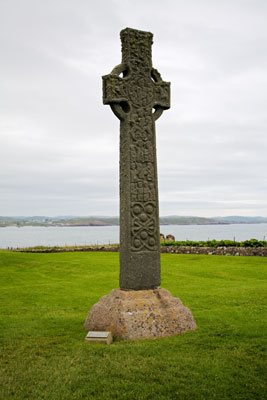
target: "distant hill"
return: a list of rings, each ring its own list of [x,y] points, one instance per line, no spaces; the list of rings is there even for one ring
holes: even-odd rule
[[[59,217],[56,221],[57,225],[77,226],[106,226],[119,225],[119,218],[117,217],[73,217],[71,218],[63,219],[59,219]]]
[[[160,217],[160,224],[165,225],[201,225],[222,224],[228,224],[228,222],[226,221],[219,221],[212,218],[197,217],[191,216],[167,216],[165,217]]]
[[[227,216],[225,217],[215,217],[217,220],[222,221],[227,221],[231,223],[267,223],[267,218],[259,216],[253,217],[235,216]]]
[[[40,216],[28,217],[21,216],[15,217],[0,217],[0,226],[6,225],[8,226],[12,225],[23,226],[104,226],[119,225],[119,217],[89,217],[69,216],[59,217],[61,216],[53,217]]]
[[[101,216],[90,216],[86,217],[72,216],[59,216],[55,217],[37,216],[32,216],[28,217],[22,216],[16,217],[0,217],[0,227],[11,226],[11,225],[18,226],[92,226],[110,226],[119,225],[119,217]],[[192,216],[172,216],[160,217],[160,225],[205,225],[228,224],[257,223],[267,223],[267,218],[261,217],[228,216],[224,217],[208,218]]]

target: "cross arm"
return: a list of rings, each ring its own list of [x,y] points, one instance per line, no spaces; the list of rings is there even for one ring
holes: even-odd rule
[[[154,102],[153,106],[155,110],[155,111],[153,115],[155,120],[159,118],[163,111],[170,108],[170,83],[162,80],[161,76],[157,70],[153,68],[151,74],[155,84],[154,89]]]
[[[125,81],[118,75],[126,69],[122,63],[114,68],[110,74],[102,77],[103,83],[103,103],[110,105],[112,110],[116,116],[120,119],[124,119],[126,113],[123,109],[128,100],[126,94]]]

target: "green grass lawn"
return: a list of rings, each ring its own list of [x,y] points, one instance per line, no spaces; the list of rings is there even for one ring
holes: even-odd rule
[[[265,257],[239,257],[162,254],[162,285],[191,309],[198,326],[197,330],[173,337],[129,342],[117,341],[111,346],[84,342],[85,332],[82,325],[91,306],[112,289],[118,287],[119,253],[85,253],[31,254],[0,251],[1,307],[1,399],[33,400],[42,399],[56,400],[63,399],[163,399],[187,400],[230,399],[237,400],[266,399],[267,386],[266,361],[267,346],[266,309],[267,289],[266,285],[267,263]]]

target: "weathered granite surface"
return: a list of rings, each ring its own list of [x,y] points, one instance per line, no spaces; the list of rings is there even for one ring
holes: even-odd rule
[[[114,113],[120,120],[120,288],[137,290],[148,289],[153,289],[159,286],[161,281],[158,194],[156,151],[155,122],[161,115],[163,111],[170,107],[170,83],[163,81],[158,71],[152,67],[151,49],[153,41],[153,33],[127,28],[120,32],[122,47],[122,62],[112,70],[111,74],[103,76],[103,103],[109,105]]]
[[[84,326],[86,330],[97,331],[111,331],[114,336],[120,337],[125,340],[164,337],[180,334],[189,330],[193,330],[197,328],[196,324],[190,310],[182,304],[181,300],[173,297],[169,291],[162,288],[152,290],[138,290],[138,291],[114,289],[107,295],[101,298],[99,302],[94,305],[89,312]]]

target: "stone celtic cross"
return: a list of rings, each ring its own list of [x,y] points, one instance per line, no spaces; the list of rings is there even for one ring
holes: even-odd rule
[[[121,31],[122,51],[122,63],[114,68],[110,74],[103,76],[103,103],[110,105],[113,112],[120,119],[120,288],[132,290],[156,289],[160,284],[160,246],[157,169],[156,156],[155,122],[160,116],[164,110],[170,108],[170,83],[163,81],[157,70],[152,67],[151,50],[153,34],[146,32],[127,28]]]

